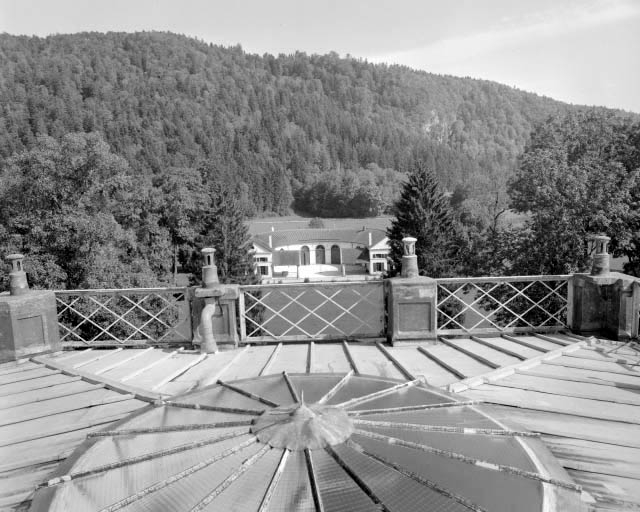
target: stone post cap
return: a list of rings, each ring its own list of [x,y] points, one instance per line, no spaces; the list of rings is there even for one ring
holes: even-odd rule
[[[207,247],[201,250],[204,258],[204,263],[202,267],[202,280],[205,288],[211,288],[218,284],[219,280],[217,272],[217,268],[215,264],[215,248]]]
[[[17,253],[6,255],[6,260],[10,262],[11,266],[11,271],[9,275],[10,281],[9,280],[10,295],[21,295],[27,293],[29,289],[26,272],[24,270],[23,265],[24,255]]]
[[[11,264],[12,270],[14,272],[23,270],[22,263],[24,259],[24,254],[14,253],[6,256],[5,259]]]
[[[214,266],[215,264],[215,248],[210,247],[206,247],[201,250],[204,260],[204,266]]]
[[[404,255],[407,256],[415,255],[415,243],[417,242],[417,238],[411,237],[404,237],[402,240],[403,245],[404,249]]]
[[[607,254],[608,244],[611,239],[609,236],[602,234],[598,235],[594,235],[592,238],[595,244],[596,253]]]
[[[590,239],[595,246],[594,249],[593,261],[591,275],[596,276],[604,276],[610,274],[610,257],[607,246],[611,239],[610,237],[603,234],[591,236]]]

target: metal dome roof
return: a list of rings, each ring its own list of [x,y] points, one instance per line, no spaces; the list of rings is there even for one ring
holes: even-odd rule
[[[580,491],[533,434],[514,430],[492,419],[472,402],[464,402],[420,381],[402,382],[391,379],[351,374],[282,374],[218,384],[151,405],[101,432],[95,433],[59,468],[57,475],[38,491],[31,509],[58,511],[203,511],[425,511],[578,511]]]

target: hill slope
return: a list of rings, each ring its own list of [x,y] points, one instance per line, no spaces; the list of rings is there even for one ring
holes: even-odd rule
[[[124,157],[137,172],[153,176],[162,175],[168,168],[205,166],[218,179],[231,181],[247,194],[255,212],[287,213],[297,191],[316,176],[330,170],[367,168],[379,173],[386,168],[405,173],[416,156],[426,159],[435,169],[444,186],[450,189],[477,174],[503,178],[510,174],[517,155],[522,151],[533,124],[556,112],[572,108],[564,104],[492,82],[430,74],[397,66],[377,65],[335,55],[249,55],[239,47],[225,48],[171,33],[87,33],[44,38],[0,35],[0,165],[10,156],[31,147],[40,133],[58,138],[73,131],[101,131],[114,152]]]

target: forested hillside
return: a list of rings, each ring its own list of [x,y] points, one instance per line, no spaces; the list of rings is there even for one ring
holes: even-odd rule
[[[305,198],[326,171],[352,171],[358,178],[346,180],[357,189],[380,180],[389,170],[405,173],[417,156],[425,160],[448,190],[472,177],[490,176],[493,182],[512,172],[516,156],[521,152],[534,123],[569,107],[564,104],[492,82],[428,74],[397,66],[377,65],[336,55],[249,55],[239,47],[223,48],[171,33],[87,33],[43,38],[0,35],[0,162],[35,145],[37,135],[49,135],[58,140],[68,132],[101,132],[114,153],[124,158],[135,172],[160,177],[171,167],[197,167],[206,162],[208,172],[246,192],[252,212],[287,213],[296,194]]]
[[[434,174],[464,227],[458,247],[466,246],[469,254],[481,253],[476,244],[497,233],[499,214],[509,207],[507,187],[534,127],[549,118],[576,114],[581,109],[492,82],[434,75],[397,66],[377,65],[336,55],[248,55],[239,47],[225,48],[171,33],[89,33],[41,38],[0,34],[0,253],[25,252],[32,285],[51,288],[146,286],[169,282],[178,265],[197,271],[197,248],[214,244],[223,279],[252,280],[251,263],[246,251],[247,232],[242,217],[295,211],[315,216],[361,217],[391,213],[408,174],[419,161]],[[604,125],[617,115],[599,110]],[[0,265],[0,291],[6,284],[6,274]],[[480,271],[474,262],[465,273]],[[491,244],[485,251],[498,254]]]

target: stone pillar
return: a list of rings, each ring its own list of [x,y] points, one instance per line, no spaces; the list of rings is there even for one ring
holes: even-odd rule
[[[640,304],[640,279],[617,272],[610,272],[610,256],[607,251],[609,237],[601,235],[594,238],[596,245],[596,249],[591,274],[576,274],[572,276],[570,285],[573,292],[570,297],[570,305],[569,326],[574,332],[582,334],[601,334],[618,339],[626,339],[638,336],[638,319]]]
[[[237,346],[239,340],[236,325],[236,301],[239,297],[239,286],[231,284],[220,284],[214,259],[215,250],[211,248],[206,248],[202,250],[204,262],[202,269],[203,281],[203,287],[196,288],[192,312],[194,325],[197,325],[193,340],[194,345],[199,345],[202,353],[214,353],[218,351],[218,343],[231,343]]]
[[[12,267],[10,274],[10,295],[0,295],[0,362],[5,362],[27,357],[39,353],[60,350],[55,293],[51,291],[29,290],[26,274],[23,269],[23,254],[13,254],[6,257]]]
[[[415,248],[416,239],[411,237],[403,238],[404,252],[402,262],[401,277],[388,279],[385,282],[385,291],[387,295],[388,313],[388,322],[387,339],[394,344],[405,342],[436,341],[437,285],[435,279],[419,276]]]

